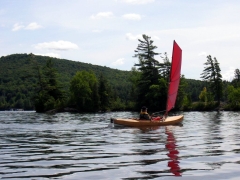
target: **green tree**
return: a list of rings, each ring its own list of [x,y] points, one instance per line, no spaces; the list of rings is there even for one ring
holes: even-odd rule
[[[6,100],[4,96],[0,96],[0,110],[2,110],[6,109],[8,105],[7,104]]]
[[[45,68],[45,72],[44,74],[46,79],[47,87],[48,94],[54,98],[56,100],[61,100],[65,98],[64,93],[65,92],[61,89],[64,87],[61,87],[59,82],[58,79],[58,75],[57,71],[54,67],[52,60],[53,59],[49,59],[46,64]]]
[[[46,63],[45,67],[41,68],[35,60],[35,59],[34,55],[31,55],[32,59],[32,60],[35,64],[35,68],[37,69],[37,75],[38,79],[37,92],[35,96],[35,101],[34,103],[36,112],[46,112],[46,111],[61,107],[64,102],[64,93],[59,85],[58,79],[57,81],[58,76],[57,72],[53,66],[53,64],[51,58],[48,59]]]
[[[234,76],[235,78],[239,83],[240,79],[240,70],[239,69],[235,69]]]
[[[27,98],[25,99],[24,100],[24,109],[27,110],[31,110],[32,109],[32,105],[30,99],[31,98]]]
[[[78,71],[71,81],[70,84],[71,101],[75,104],[80,111],[97,111],[99,107],[99,98],[97,88],[97,79],[94,73],[92,72],[82,71]]]
[[[157,110],[161,109],[161,110],[166,108],[167,92],[167,82],[164,78],[160,78],[157,84],[155,84],[151,85],[146,93],[146,98],[147,98],[149,103],[148,107],[152,110]]]
[[[164,56],[161,56],[161,57],[163,61],[163,63],[160,63],[160,67],[159,70],[160,76],[166,79],[166,81],[169,81],[170,71],[171,67],[171,63],[166,52],[165,51]]]
[[[150,39],[152,38],[144,34],[143,35],[142,34],[143,40],[139,39],[138,41],[140,42],[138,45],[137,50],[136,48],[134,57],[138,57],[139,63],[134,65],[139,69],[136,70],[140,71],[140,78],[137,83],[137,105],[139,109],[141,105],[145,105],[151,107],[152,105],[152,100],[156,97],[154,93],[155,91],[158,87],[154,85],[159,85],[159,77],[160,79],[159,72],[160,64],[155,58],[156,55],[159,55],[159,53],[156,53],[155,50],[158,47],[153,45],[153,40]],[[160,108],[154,106],[155,110],[156,109]]]
[[[15,105],[16,108],[23,108],[24,107],[24,103],[23,99],[18,99]]]
[[[179,87],[176,101],[175,108],[178,109],[187,108],[187,106],[190,106],[190,102],[191,102],[190,98],[186,92],[188,91],[186,90],[188,86],[188,84],[184,75],[181,75]]]
[[[110,108],[111,98],[111,91],[110,87],[106,78],[101,74],[99,78],[99,86],[98,91],[100,102],[100,109],[103,111],[105,111],[109,109]]]
[[[222,83],[222,79],[221,70],[219,66],[219,64],[216,58],[212,59],[211,55],[207,56],[207,62],[203,64],[205,65],[201,78],[206,81],[211,85],[209,86],[214,94],[216,99],[219,105],[222,95],[222,88],[223,90]]]
[[[234,88],[234,86],[230,85],[228,87],[228,101],[230,105],[231,108],[236,109],[240,109],[240,88]]]
[[[216,71],[215,76],[216,76],[215,79],[213,86],[214,91],[215,89],[216,97],[219,105],[220,103],[220,101],[223,95],[223,86],[222,79],[221,70],[218,62],[216,58],[214,58],[214,61],[215,73]]]
[[[143,74],[142,73],[142,78],[146,79],[149,81],[149,85],[151,85],[158,82],[159,75],[158,71],[160,63],[155,59],[155,56],[160,54],[153,51],[158,47],[153,45],[153,40],[150,39],[152,38],[144,34],[142,35],[143,39],[144,40],[138,39],[138,40],[140,43],[135,51],[136,54],[133,56],[139,58],[139,63],[134,65],[138,67],[138,68]]]
[[[207,89],[208,88],[204,87],[199,96],[200,101],[205,103],[205,105],[208,101],[207,96]]]
[[[240,70],[239,69],[235,69],[234,74],[234,78],[231,83],[235,86],[233,87],[240,87]]]
[[[141,73],[140,71],[135,68],[137,67],[132,67],[131,72],[130,70],[130,75],[129,79],[131,83],[130,98],[131,103],[129,103],[133,105],[132,106],[133,109],[136,108],[136,102],[138,95],[138,82],[140,81],[141,77]],[[139,110],[137,109],[136,109],[134,110]]]

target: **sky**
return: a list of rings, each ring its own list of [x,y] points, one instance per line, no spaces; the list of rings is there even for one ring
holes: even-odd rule
[[[0,0],[0,57],[12,54],[21,53],[30,53],[93,64],[121,70],[131,70],[135,63],[138,63],[138,59],[133,57],[136,49],[143,34],[149,35],[158,49],[154,51],[163,55],[166,51],[170,60],[171,60],[173,44],[174,39],[182,49],[182,69],[181,73],[188,79],[200,79],[208,54],[216,58],[220,64],[221,72],[224,80],[231,81],[234,75],[234,70],[240,67],[240,0],[142,0],[31,0]],[[160,54],[154,57],[161,62],[163,62]]]

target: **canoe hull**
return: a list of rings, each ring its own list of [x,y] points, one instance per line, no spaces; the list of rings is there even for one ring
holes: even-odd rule
[[[173,125],[180,124],[183,120],[183,115],[178,115],[180,116],[170,116],[165,119],[165,121],[158,121],[140,120],[130,119],[116,118],[112,118],[111,121],[116,125],[126,126],[135,127],[139,127],[156,126],[160,126]]]

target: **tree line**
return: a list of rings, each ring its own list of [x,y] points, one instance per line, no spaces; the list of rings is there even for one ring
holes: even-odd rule
[[[12,108],[22,108],[26,110],[34,109],[38,112],[45,112],[54,109],[61,109],[68,107],[76,110],[80,112],[90,112],[114,110],[138,110],[144,105],[153,111],[165,110],[167,95],[169,76],[171,64],[167,53],[160,53],[156,52],[157,48],[149,36],[143,35],[133,55],[139,61],[132,67],[131,71],[122,71],[89,64],[47,57],[43,57],[30,54],[18,54],[1,57],[0,60],[2,67],[0,73],[0,110],[4,110]],[[182,73],[176,104],[174,110],[212,110],[216,109],[239,110],[240,92],[240,74],[239,69],[235,69],[234,79],[230,82],[222,80],[220,65],[215,57],[209,55],[203,69],[201,76],[202,80],[186,79]],[[156,60],[156,56],[161,56],[162,62]]]

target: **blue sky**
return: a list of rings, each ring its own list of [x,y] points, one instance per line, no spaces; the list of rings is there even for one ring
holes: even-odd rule
[[[217,58],[222,72],[223,78],[227,80],[231,80],[234,74],[234,70],[240,67],[240,1],[236,0],[167,0],[74,0],[68,1],[64,0],[0,0],[0,56],[4,56],[17,53],[32,53],[40,55],[45,55],[104,66],[122,70],[130,70],[139,59],[133,58],[134,51],[137,47],[139,37],[140,39],[143,33],[151,37],[157,47],[156,52],[161,53],[167,52],[170,59],[172,54],[172,48],[173,40],[175,40],[183,50],[182,71],[186,78],[193,79],[200,79],[200,75],[203,70],[207,54]],[[161,61],[160,55],[155,58]]]

